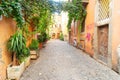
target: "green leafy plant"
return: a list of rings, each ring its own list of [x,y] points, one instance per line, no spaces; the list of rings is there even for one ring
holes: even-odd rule
[[[38,4],[38,0],[33,0],[35,1],[31,0],[20,0],[22,1],[18,1],[21,3],[25,19],[25,21],[29,23],[34,29],[32,32],[32,34],[35,34],[39,32],[40,34],[42,31],[46,31],[46,30],[51,22],[51,17],[52,13],[54,10],[53,1],[49,0],[39,0],[39,2]]]
[[[51,36],[50,38],[49,34],[47,34],[47,40],[50,40]]]
[[[0,6],[0,15],[3,15],[7,17],[12,18],[17,22],[17,27],[21,28],[22,26],[23,28],[24,20],[22,10],[21,4],[20,4],[18,0],[2,0]]]
[[[39,44],[38,40],[32,39],[32,41],[29,47],[31,49],[29,50],[34,50],[38,49]]]
[[[20,62],[26,61],[25,60],[29,55],[30,57],[30,49],[26,47],[27,48],[22,49],[22,53],[18,58]]]
[[[64,37],[62,32],[60,35],[60,40],[64,41]]]
[[[26,57],[30,56],[30,49],[26,47],[27,48],[25,48],[22,50],[23,56],[27,56]]]
[[[43,38],[43,42],[45,42],[47,39],[47,33],[45,32],[43,33],[42,34]]]
[[[82,1],[80,0],[72,0],[72,2],[66,2],[68,3],[64,4],[64,6],[63,10],[68,12],[68,16],[69,18],[67,27],[68,27],[69,30],[71,25],[72,20],[77,21],[75,20],[80,20],[80,28],[81,26],[83,21],[86,16],[87,13],[83,5],[82,6]]]
[[[23,51],[25,48],[26,50],[26,41],[23,35],[22,36],[22,31],[18,30],[20,31],[18,31],[13,35],[12,35],[8,41],[7,46],[8,50],[13,54],[13,65],[17,65],[20,60],[19,56],[20,57],[21,56],[25,57],[26,56],[24,52]]]
[[[40,44],[41,43],[43,42],[43,36],[42,35],[38,35],[37,38]]]

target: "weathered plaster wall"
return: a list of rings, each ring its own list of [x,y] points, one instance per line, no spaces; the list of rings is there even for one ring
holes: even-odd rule
[[[61,26],[64,37],[64,40],[67,41],[68,41],[68,31],[67,27],[68,21],[68,13],[66,12],[62,12],[61,15],[62,19]]]
[[[7,65],[11,62],[11,57],[10,52],[9,54],[6,48],[6,45],[7,41],[12,34],[14,33],[16,28],[15,29],[15,25],[16,25],[14,21],[10,19],[8,19],[4,17],[3,20],[0,21],[0,80],[5,80],[6,76],[6,69]]]
[[[74,22],[74,19],[71,24],[71,36],[70,34],[71,38],[71,44],[74,44],[74,39],[78,40],[77,39],[78,30],[77,26],[77,22],[78,21]]]
[[[95,12],[95,1],[97,0],[89,0],[89,2],[87,6],[87,14],[85,22],[85,50],[88,54],[89,53],[92,57],[94,52],[93,51],[93,40],[94,32],[94,28],[95,22],[94,24]]]
[[[117,70],[118,63],[118,59],[117,48],[120,43],[120,35],[119,37],[120,33],[120,19],[119,21],[120,17],[120,4],[119,6],[120,0],[113,0],[113,5],[112,9],[113,7],[112,16],[112,21],[111,26],[112,24],[112,32],[111,30],[112,36],[111,34],[112,38],[112,66],[114,70]]]

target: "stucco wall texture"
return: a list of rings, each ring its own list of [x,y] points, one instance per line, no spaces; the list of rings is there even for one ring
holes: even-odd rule
[[[119,38],[120,30],[120,19],[119,21],[120,17],[120,4],[119,6],[120,0],[113,0],[112,6],[113,4],[112,9],[113,9],[112,14],[112,21],[111,19],[112,24],[111,22],[112,28],[112,32],[111,30],[112,36],[111,34],[112,38],[112,61],[113,67],[112,65],[113,69],[117,70],[116,69],[117,65],[118,67],[118,57],[117,48],[120,43],[120,36]],[[119,56],[119,58],[120,58],[120,57]]]
[[[87,13],[86,19],[85,22],[85,51],[91,55],[92,57],[94,52],[93,49],[93,42],[94,30],[95,20],[94,22],[95,14],[95,1],[97,0],[89,0],[89,2],[86,9]]]
[[[8,51],[6,45],[8,40],[12,34],[16,31],[16,26],[15,28],[16,24],[15,21],[14,21],[11,19],[10,19],[3,17],[1,21],[0,19],[0,80],[5,80],[6,76],[6,69],[8,64],[11,63],[11,59],[12,61],[11,57],[12,58],[10,53]]]

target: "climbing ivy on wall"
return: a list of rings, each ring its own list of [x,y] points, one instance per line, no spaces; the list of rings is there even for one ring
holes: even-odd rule
[[[24,16],[26,22],[30,24],[32,23],[33,25],[32,26],[34,29],[34,33],[33,31],[34,34],[38,32],[46,31],[46,30],[51,22],[51,18],[52,20],[51,16],[54,11],[55,13],[55,9],[54,2],[50,0],[28,0],[30,1],[25,0],[21,0],[20,2],[22,5]]]
[[[40,25],[40,24],[44,26],[45,27],[49,25],[52,13],[56,11],[59,8],[56,8],[55,2],[54,2],[50,0],[2,0],[0,4],[0,15],[6,16],[7,17],[12,18],[17,22],[17,26],[21,28],[22,27],[23,27],[24,22],[30,23],[32,20],[34,23],[34,27],[39,27]]]
[[[19,28],[23,27],[24,21],[22,10],[21,4],[20,4],[18,0],[2,0],[0,6],[0,15],[7,16],[5,17],[13,18],[17,23],[17,27],[19,27]]]
[[[77,21],[75,20],[80,20],[80,27],[87,13],[83,5],[82,4],[81,0],[72,0],[72,2],[66,2],[68,3],[64,4],[64,6],[63,10],[68,12],[68,16],[69,18],[67,27],[68,27],[69,30],[72,20]]]

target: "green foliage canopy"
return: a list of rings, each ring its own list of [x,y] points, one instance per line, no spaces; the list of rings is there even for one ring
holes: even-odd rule
[[[69,20],[68,23],[67,27],[70,28],[70,27],[72,20],[77,21],[75,20],[80,20],[81,23],[81,25],[87,13],[83,5],[82,4],[81,0],[73,0],[72,2],[68,2],[63,5],[64,6],[63,11],[67,11],[68,13]]]
[[[17,0],[2,0],[0,6],[0,15],[4,15],[4,16],[12,18],[17,22],[17,26],[20,28],[23,27],[24,21],[22,10],[21,5]]]

